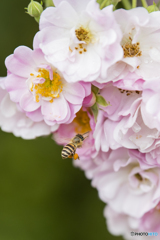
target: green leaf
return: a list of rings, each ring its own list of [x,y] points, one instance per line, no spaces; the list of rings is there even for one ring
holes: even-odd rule
[[[45,6],[46,8],[51,6],[55,7],[54,6],[53,0],[45,0],[44,3],[45,1]]]
[[[156,5],[158,8],[159,10],[160,8],[160,1],[158,1]]]
[[[101,9],[102,9],[110,5],[113,5],[114,6],[114,10],[115,8],[118,3],[119,2],[122,0],[97,0],[98,4],[99,2],[100,8]]]
[[[100,5],[100,9],[102,9],[109,5],[111,5],[111,0],[106,0],[102,1],[102,3]]]
[[[159,11],[159,9],[155,2],[153,2],[153,5],[148,6],[147,9],[149,13],[156,11]]]
[[[122,1],[120,0],[112,0],[112,3],[114,7],[115,8],[118,3]]]
[[[96,123],[97,121],[98,111],[99,111],[97,103],[95,103],[91,108],[95,121]]]
[[[99,3],[99,5],[105,0],[97,0],[97,3]]]
[[[96,98],[96,102],[100,105],[104,107],[111,105],[109,104],[111,103],[107,102],[106,101],[101,95],[97,95]]]
[[[92,91],[95,95],[98,94],[99,90],[99,88],[93,85],[92,85],[91,89]]]

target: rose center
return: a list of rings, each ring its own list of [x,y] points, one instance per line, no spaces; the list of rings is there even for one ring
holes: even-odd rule
[[[91,131],[90,122],[90,118],[88,116],[87,112],[82,110],[81,108],[80,111],[76,113],[76,116],[74,120],[73,121],[75,125],[75,132],[78,133],[84,133],[90,131]]]
[[[34,93],[36,102],[39,102],[39,99],[40,95],[47,100],[51,102],[53,102],[53,99],[59,97],[60,92],[62,92],[63,85],[60,79],[61,79],[60,75],[56,72],[53,72],[53,77],[52,81],[50,78],[50,74],[48,70],[42,68],[38,70],[39,74],[33,79],[30,89],[32,93],[33,92]],[[31,76],[34,76],[32,73]]]
[[[129,42],[125,43],[122,47],[124,52],[124,58],[129,57],[138,57],[142,55],[142,51],[140,51],[140,43],[138,42],[134,44],[132,43],[132,39],[133,38],[129,37]]]
[[[142,176],[138,173],[136,173],[135,176],[139,181],[142,181],[143,180]]]
[[[89,29],[81,27],[80,28],[75,30],[76,37],[77,37],[79,41],[83,41],[87,44],[89,44],[90,43],[92,39],[92,35],[90,31],[89,30]]]

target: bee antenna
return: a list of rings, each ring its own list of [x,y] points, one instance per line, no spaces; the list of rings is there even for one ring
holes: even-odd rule
[[[83,134],[84,135],[90,132],[90,131],[87,132]]]

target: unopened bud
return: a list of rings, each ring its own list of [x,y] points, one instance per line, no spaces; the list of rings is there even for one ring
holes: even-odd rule
[[[39,22],[39,20],[40,16],[43,11],[42,3],[40,4],[39,2],[31,0],[30,4],[28,5],[27,12],[30,16],[34,17],[37,22]]]
[[[53,0],[45,0],[45,7],[55,6],[54,5]]]
[[[96,97],[94,93],[92,92],[90,95],[84,98],[83,105],[85,107],[89,107],[93,106],[96,102]]]
[[[160,11],[159,10],[155,2],[153,2],[153,5],[148,6],[147,9],[149,13],[156,11]]]

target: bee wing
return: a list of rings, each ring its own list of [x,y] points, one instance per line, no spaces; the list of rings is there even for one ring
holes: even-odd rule
[[[60,137],[56,135],[53,135],[53,139],[57,144],[61,145],[65,145],[71,142],[71,139],[69,138]]]

